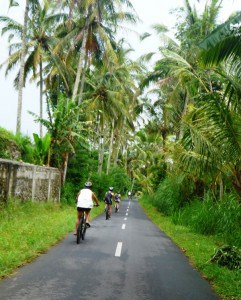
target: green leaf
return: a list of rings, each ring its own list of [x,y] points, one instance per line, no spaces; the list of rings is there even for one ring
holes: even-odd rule
[[[198,45],[205,50],[207,50],[213,47],[218,43],[222,41],[225,37],[234,33],[235,24],[239,24],[241,21],[241,12],[238,12],[235,16],[231,18],[227,21],[224,23],[220,25],[208,36]]]

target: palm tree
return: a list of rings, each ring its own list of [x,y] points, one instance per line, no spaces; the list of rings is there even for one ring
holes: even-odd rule
[[[186,119],[190,117],[190,113],[196,108],[201,108],[204,102],[212,100],[213,86],[213,81],[218,82],[222,76],[214,74],[202,66],[200,62],[198,43],[209,33],[215,28],[216,20],[220,7],[221,1],[214,0],[207,2],[204,11],[199,18],[196,9],[191,7],[190,2],[185,0],[185,20],[177,25],[177,35],[176,33],[177,42],[172,40],[166,36],[166,28],[162,26],[155,26],[155,29],[163,39],[163,46],[160,47],[161,58],[157,61],[154,71],[149,74],[143,81],[143,87],[147,87],[151,83],[155,83],[155,91],[158,98],[154,103],[148,105],[155,123],[159,126],[159,132],[162,136],[162,157],[164,163],[170,159],[174,162],[174,166],[179,165],[183,173],[186,169],[181,167],[182,160],[179,160],[178,156],[171,157],[171,153],[173,152],[173,148],[178,150],[184,139],[190,137],[190,133],[187,129],[186,124]],[[175,143],[172,141],[175,136]],[[186,149],[188,154],[190,149]],[[194,173],[192,179],[195,180]]]
[[[79,107],[69,99],[66,99],[64,95],[58,98],[58,102],[55,106],[51,101],[48,101],[48,112],[49,114],[48,119],[41,118],[35,114],[31,113],[35,118],[36,121],[40,122],[47,128],[48,132],[51,136],[50,165],[59,168],[61,175],[61,179],[62,185],[64,185],[67,171],[68,161],[69,155],[75,153],[76,143],[79,141],[81,141],[87,145],[85,139],[80,134],[83,127],[83,123],[76,119],[75,116],[79,111]]]
[[[235,61],[240,60],[241,54],[240,28],[241,16],[241,12],[237,12],[234,16],[229,18],[227,21],[220,25],[213,31],[199,44],[202,49],[205,49],[202,53],[204,61],[206,65],[214,64],[218,64],[226,60],[230,60],[231,64],[237,62]],[[239,72],[241,71],[239,64]]]
[[[227,107],[225,100],[221,101],[217,94],[212,99],[205,103],[202,107],[195,109],[189,114],[185,120],[186,129],[185,134],[180,144],[176,148],[176,154],[183,170],[201,178],[206,182],[211,178],[213,182],[218,182],[223,187],[223,179],[231,183],[241,198],[241,138],[241,123],[240,114]]]
[[[52,53],[52,49],[57,40],[51,35],[51,27],[55,25],[66,16],[63,14],[51,14],[49,11],[50,7],[48,1],[44,1],[43,7],[37,2],[29,8],[28,19],[28,31],[26,36],[25,51],[26,62],[24,64],[23,82],[25,84],[28,74],[32,71],[34,80],[39,77],[40,97],[40,117],[43,118],[43,89],[44,85],[43,72],[44,62],[54,57],[54,53]],[[23,29],[22,26],[10,18],[6,17],[1,17],[0,21],[5,22],[6,26],[3,28],[3,32],[11,34],[13,32],[21,37],[23,33]],[[10,45],[11,52],[17,50],[11,54],[6,62],[7,66],[6,70],[6,74],[13,69],[13,68],[19,60],[20,55],[19,44]],[[15,78],[15,85],[19,87],[20,75],[20,71]],[[42,138],[42,125],[40,122],[40,138]]]
[[[29,0],[26,0],[25,7],[24,20],[23,29],[22,42],[21,53],[20,72],[18,88],[18,101],[17,118],[16,133],[20,133],[21,131],[21,126],[22,106],[22,97],[24,82],[24,67],[25,63],[26,43],[27,27],[29,8]]]
[[[85,21],[80,30],[77,34],[75,42],[77,42],[82,36],[81,43],[81,48],[79,54],[78,64],[76,77],[74,86],[73,91],[73,95],[72,100],[75,101],[78,93],[84,62],[88,55],[88,53],[101,50],[102,52],[102,57],[107,63],[116,61],[116,57],[115,52],[113,48],[114,44],[114,35],[116,32],[118,23],[123,22],[123,20],[131,22],[135,22],[136,18],[133,14],[124,12],[120,10],[123,4],[132,9],[133,8],[129,0],[117,0],[110,2],[106,0],[101,1],[97,0],[95,2],[91,1],[86,3],[84,7],[79,4],[79,10],[80,8],[82,13],[84,10],[84,17]]]

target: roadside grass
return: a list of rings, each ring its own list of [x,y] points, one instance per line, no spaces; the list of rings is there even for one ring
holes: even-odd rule
[[[232,271],[224,267],[220,267],[217,265],[210,262],[210,260],[214,253],[221,243],[215,237],[198,234],[193,232],[187,227],[179,225],[174,225],[170,217],[163,216],[157,209],[144,201],[140,201],[140,203],[149,217],[161,230],[165,232],[184,253],[189,259],[191,263],[196,269],[200,271],[204,278],[210,282],[217,294],[219,294],[222,299],[231,300],[241,300],[241,271]]]
[[[11,201],[7,205],[0,207],[0,278],[7,276],[14,272],[17,268],[31,261],[41,254],[47,251],[50,247],[58,242],[66,236],[70,231],[74,232],[74,228],[76,217],[76,211],[74,206],[62,205],[50,203],[36,203],[28,201],[22,203]],[[91,219],[103,212],[104,204],[100,202],[100,206],[95,208],[91,212]]]

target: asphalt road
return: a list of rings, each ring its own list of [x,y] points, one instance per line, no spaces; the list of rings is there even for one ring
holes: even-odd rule
[[[137,202],[126,200],[121,203],[120,213],[112,213],[112,218],[106,222],[104,214],[93,220],[91,228],[87,230],[86,239],[77,246],[74,234],[68,235],[62,242],[50,249],[47,253],[42,255],[33,262],[19,269],[15,275],[0,281],[0,300],[34,300],[38,299],[45,300],[75,299],[88,300],[168,300],[212,300],[219,299],[210,286],[190,264],[181,251],[172,243],[170,239],[151,222]]]

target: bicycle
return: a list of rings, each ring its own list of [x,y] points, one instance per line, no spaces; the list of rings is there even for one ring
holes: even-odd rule
[[[119,210],[119,203],[117,202],[115,202],[115,208],[114,206],[115,209],[116,214]]]
[[[78,225],[77,232],[77,241],[76,239],[77,244],[79,244],[81,239],[84,240],[86,232],[87,227],[86,222],[86,218],[85,211],[83,211],[80,221]]]
[[[86,222],[86,216],[85,211],[83,211],[80,221],[78,225],[77,232],[77,237],[76,241],[78,245],[79,244],[81,239],[84,240],[85,238],[86,231],[87,227]],[[100,206],[98,205],[94,205],[94,207]]]
[[[107,204],[106,211],[106,220],[110,219],[110,209]]]

